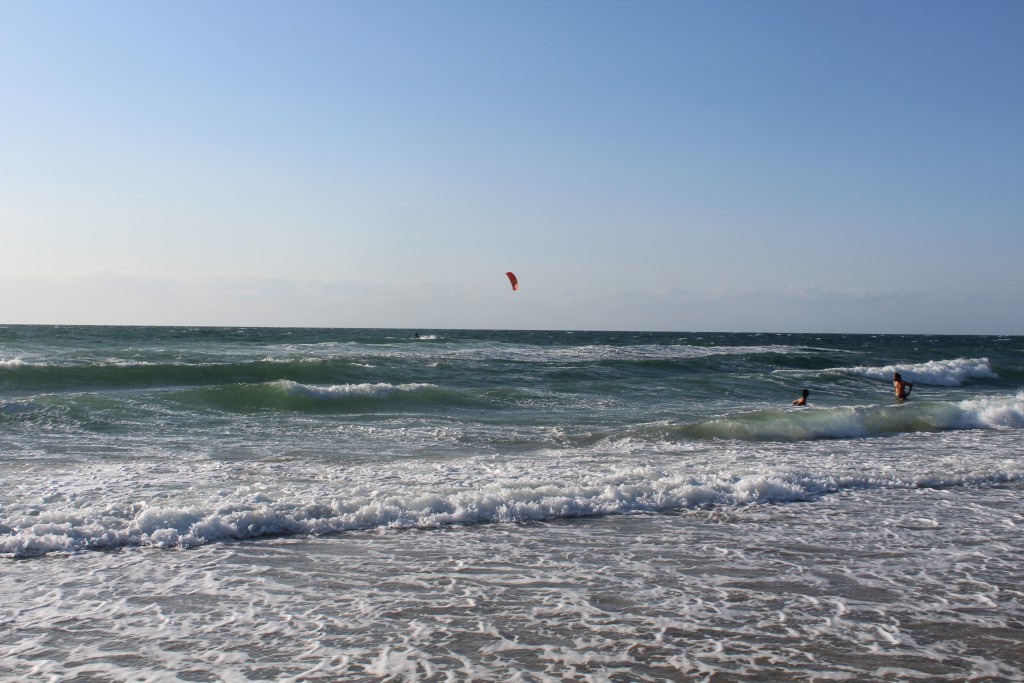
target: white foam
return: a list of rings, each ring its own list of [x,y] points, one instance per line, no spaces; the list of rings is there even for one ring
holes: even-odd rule
[[[890,365],[879,367],[869,367],[861,366],[849,368],[840,368],[832,370],[848,374],[887,381],[891,380],[893,373],[897,372],[901,374],[904,380],[915,383],[952,387],[962,386],[965,381],[972,379],[998,379],[998,375],[992,371],[988,358],[962,359],[939,360],[916,364]]]
[[[369,383],[334,385],[326,386],[304,384],[288,380],[278,380],[270,384],[281,388],[288,396],[298,396],[320,400],[353,397],[386,398],[397,393],[412,393],[429,388],[436,388],[436,385],[425,383],[409,383],[396,385],[388,383]]]
[[[569,360],[595,362],[600,361],[686,360],[720,356],[730,356],[760,354],[782,354],[786,355],[809,352],[801,348],[786,345],[698,346],[682,344],[669,345],[636,344],[627,346],[597,345],[590,345],[574,347],[531,347],[531,353],[539,354],[552,360]]]
[[[539,363],[572,363],[666,361],[681,361],[722,356],[740,356],[752,354],[770,354],[789,355],[813,353],[811,349],[788,345],[705,346],[685,344],[636,344],[624,345],[596,344],[573,346],[551,346],[505,343],[469,343],[457,345],[437,344],[404,344],[382,345],[369,348],[363,346],[339,345],[321,350],[333,357],[347,357],[365,360],[392,357],[408,358],[419,357],[436,361],[480,362],[487,361],[513,361]]]
[[[849,439],[889,434],[979,429],[1024,429],[1024,391],[1014,396],[966,400],[958,402],[921,400],[899,405],[824,407],[814,407],[797,410],[771,409],[725,416],[698,423],[673,427],[673,431],[689,438],[735,439],[749,441],[800,441],[820,439]]]
[[[482,467],[488,460],[465,462],[462,467],[438,466],[422,462],[394,466],[394,476],[349,468],[340,474],[341,480],[311,487],[288,466],[294,484],[279,484],[272,467],[265,475],[247,474],[249,480],[265,483],[209,492],[188,491],[156,501],[117,506],[99,499],[90,504],[88,497],[118,495],[117,489],[91,492],[83,487],[80,495],[60,495],[46,505],[3,510],[0,554],[24,556],[126,546],[194,547],[217,541],[257,538],[270,535],[317,535],[382,528],[436,528],[463,524],[518,523],[568,518],[810,500],[823,495],[846,490],[978,485],[1022,480],[1024,465],[1006,461],[967,471],[935,470],[892,472],[883,467],[843,473],[821,470],[773,468],[746,474],[736,465],[732,472],[717,470],[689,473],[658,467],[565,467],[562,462],[528,459],[503,462],[499,471]],[[218,474],[228,480],[239,476],[229,467]],[[204,466],[207,479],[218,473],[211,462]],[[100,478],[116,476],[109,471]]]
[[[1024,428],[1024,390],[1013,399],[991,398],[964,400],[957,405],[962,412],[961,418],[962,424],[969,428],[1018,429]]]
[[[953,490],[843,496],[796,507],[756,505],[675,515],[624,516],[588,523],[458,530],[454,532],[350,535],[333,539],[287,539],[174,552],[92,553],[58,562],[7,562],[0,577],[0,617],[8,628],[0,659],[0,678],[139,680],[406,680],[597,681],[620,680],[933,680],[1022,680],[1021,662],[1012,640],[1024,613],[1017,584],[1020,535],[1007,535],[996,523],[1007,515],[1017,517],[1018,488],[965,491],[961,509]]]

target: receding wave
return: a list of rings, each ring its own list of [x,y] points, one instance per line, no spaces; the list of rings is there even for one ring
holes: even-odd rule
[[[301,501],[271,498],[266,493],[216,507],[136,504],[49,512],[0,523],[0,555],[24,557],[54,553],[136,546],[191,548],[212,542],[241,540],[283,535],[322,535],[374,529],[428,529],[455,525],[530,522],[634,513],[807,501],[839,491],[989,485],[1024,481],[1024,469],[1007,464],[1001,470],[953,474],[884,475],[870,474],[837,476],[826,473],[798,472],[740,475],[708,474],[697,477],[661,474],[640,469],[621,472],[598,481],[486,485],[447,493],[409,491],[402,493],[371,492]]]
[[[952,402],[921,402],[898,405],[863,407],[818,407],[795,410],[764,410],[722,417],[676,428],[679,433],[688,438],[713,439],[731,439],[749,441],[802,441],[806,440],[856,438],[897,433],[946,431],[972,429],[1024,429],[1024,393],[1011,398],[990,398]]]
[[[836,369],[846,374],[887,381],[891,380],[893,372],[900,372],[905,381],[938,386],[957,387],[972,379],[998,379],[998,375],[992,371],[988,358],[962,359],[939,360],[916,364],[890,365],[879,367],[857,367]]]

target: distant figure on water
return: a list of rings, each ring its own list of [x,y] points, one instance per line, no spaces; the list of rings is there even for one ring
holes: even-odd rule
[[[896,397],[900,400],[904,400],[908,398],[912,390],[913,384],[903,380],[900,373],[894,371],[893,378],[893,384]]]
[[[801,393],[801,397],[797,398],[791,403],[796,406],[805,406],[806,402],[809,395],[809,390],[803,389]]]

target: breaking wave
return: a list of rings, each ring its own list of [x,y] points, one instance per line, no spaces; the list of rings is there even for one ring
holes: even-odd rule
[[[137,504],[99,508],[53,511],[0,522],[0,555],[20,557],[132,546],[191,548],[212,542],[252,539],[280,535],[322,535],[374,529],[429,529],[454,525],[535,522],[560,519],[726,506],[809,501],[827,494],[856,489],[894,489],[988,485],[1024,480],[1024,470],[1007,465],[1000,470],[944,475],[834,475],[792,472],[745,475],[706,474],[700,477],[660,474],[639,468],[618,473],[596,481],[574,482],[491,484],[445,493],[411,490],[398,493],[371,491],[299,501],[272,497],[264,493],[230,496],[236,499],[216,507]]]
[[[879,367],[855,367],[838,370],[851,375],[886,381],[891,380],[893,372],[899,372],[908,382],[949,387],[957,387],[972,379],[998,379],[998,375],[992,371],[988,358],[966,359],[928,361],[924,363],[899,365],[890,365]]]
[[[689,438],[718,439],[732,439],[750,441],[798,441],[824,439],[858,438],[886,434],[974,429],[1024,429],[1024,392],[1013,397],[975,399],[956,402],[912,402],[899,405],[860,407],[818,407],[795,410],[772,409],[727,416],[678,427],[678,432]]]
[[[269,382],[250,384],[238,384],[184,391],[179,394],[188,400],[200,399],[221,408],[236,410],[271,409],[288,410],[354,410],[380,408],[390,404],[409,402],[423,406],[459,402],[462,396],[457,392],[446,390],[430,383],[408,383],[404,384],[370,383],[327,385],[306,384],[288,380],[277,380]]]

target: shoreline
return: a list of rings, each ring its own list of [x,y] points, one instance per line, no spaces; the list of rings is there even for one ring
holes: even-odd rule
[[[1024,637],[1024,597],[1015,579],[1024,559],[1024,542],[1007,537],[995,520],[1024,524],[1018,504],[1024,485],[1015,483],[981,488],[885,490],[844,493],[805,503],[576,519],[542,523],[360,533],[215,544],[189,550],[133,549],[6,563],[1,594],[10,655],[0,659],[0,672],[7,681],[32,670],[64,675],[90,670],[117,681],[128,668],[137,675],[244,676],[249,680],[337,680],[445,680],[446,671],[460,678],[543,680],[550,676],[642,680],[814,680],[828,673],[852,680],[901,680],[925,675],[935,680],[1024,680],[1014,641]],[[950,504],[958,508],[957,526],[947,526]]]

